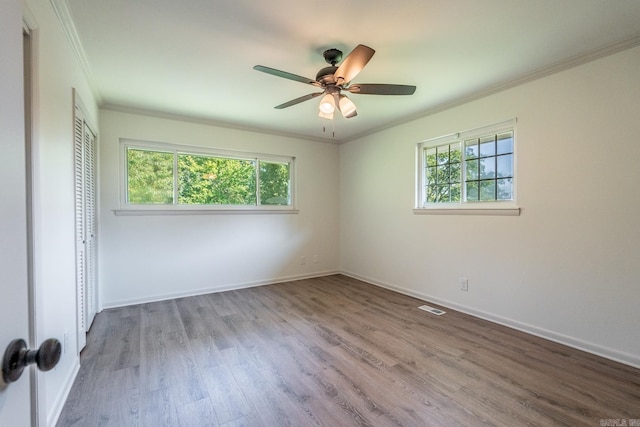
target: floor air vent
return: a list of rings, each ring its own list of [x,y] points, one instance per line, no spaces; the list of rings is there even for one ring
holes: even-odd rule
[[[437,315],[442,315],[446,313],[445,311],[435,308],[425,305],[423,305],[418,307],[419,309],[430,312],[431,313]]]

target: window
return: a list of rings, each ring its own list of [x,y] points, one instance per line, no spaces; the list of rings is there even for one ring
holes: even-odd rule
[[[510,201],[512,207],[515,200],[515,135],[514,120],[496,125],[425,141],[418,144],[418,174],[417,209],[465,209],[469,208],[496,209],[507,207]]]
[[[478,138],[464,140],[465,154],[465,187],[466,201],[494,201],[513,200],[513,131],[503,132],[504,133],[485,135]]]
[[[458,143],[452,143],[428,148],[424,150],[425,161],[426,203],[459,202],[461,198],[461,162],[460,147]]]
[[[135,141],[121,141],[124,164],[122,209],[163,210],[169,209],[192,210],[294,210],[293,194],[294,158],[251,153],[245,153]]]

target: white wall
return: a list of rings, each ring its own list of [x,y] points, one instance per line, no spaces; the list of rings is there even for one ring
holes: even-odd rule
[[[64,343],[64,332],[68,331],[68,342],[58,366],[52,371],[39,375],[42,392],[41,409],[51,423],[57,418],[78,368],[76,308],[73,152],[73,105],[72,90],[74,86],[97,124],[97,105],[91,90],[49,1],[45,0],[28,0],[27,4],[33,15],[37,27],[34,40],[37,46],[36,70],[38,77],[34,88],[36,101],[34,146],[36,167],[34,184],[35,276],[37,299],[40,304],[38,311],[38,341],[53,337]]]
[[[598,353],[640,366],[640,309],[640,237],[638,184],[640,180],[640,83],[640,48],[635,48],[342,145],[340,149],[340,247],[342,272],[364,279]],[[520,217],[433,215],[414,215],[415,173],[415,150],[417,141],[500,122],[517,116],[517,201],[522,210]],[[457,282],[460,276],[469,278],[469,292],[460,291]]]
[[[114,306],[274,282],[335,272],[338,267],[338,147],[334,145],[141,115],[104,110],[101,112],[100,181],[101,199],[99,240],[101,301],[104,307]],[[291,156],[296,157],[299,214],[237,214],[116,216],[113,211],[119,207],[120,172],[119,138],[124,138]],[[300,256],[306,256],[306,265],[300,265]],[[313,262],[313,255],[318,255],[318,263]]]

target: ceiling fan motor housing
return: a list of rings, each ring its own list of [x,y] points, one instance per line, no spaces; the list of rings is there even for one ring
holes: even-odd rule
[[[334,75],[338,67],[336,66],[331,66],[320,69],[316,76],[316,81],[322,84],[322,85],[331,84],[335,83]]]
[[[331,48],[324,51],[323,56],[327,63],[331,64],[331,66],[323,68],[317,73],[316,77],[316,81],[323,85],[334,84],[335,82],[334,74],[338,68],[336,64],[342,60],[343,52],[335,48]]]

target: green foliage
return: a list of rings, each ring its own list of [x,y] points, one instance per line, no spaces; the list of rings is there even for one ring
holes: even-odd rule
[[[290,164],[285,162],[272,162],[215,157],[198,154],[177,154],[178,192],[177,204],[190,205],[257,205],[256,173],[259,167],[259,185],[261,205],[290,205]],[[174,153],[149,150],[127,148],[128,203],[137,204],[174,204]]]
[[[256,205],[256,192],[255,161],[181,154],[178,157],[179,204],[246,205]]]
[[[426,151],[426,170],[426,201],[430,203],[440,203],[459,202],[461,199],[461,153],[458,144],[448,144],[439,147],[431,148]]]
[[[289,192],[290,172],[288,163],[281,163],[260,161],[260,176],[260,199],[261,205],[289,205],[290,201]]]
[[[135,204],[171,204],[173,201],[173,154],[169,152],[164,152],[132,149],[130,147],[127,151],[127,165],[128,177],[127,188],[128,202]]]
[[[462,195],[462,160],[464,164],[464,184],[466,188],[466,201],[475,201],[513,200],[513,132],[507,132],[502,134],[464,140],[464,160],[458,143],[446,144],[441,146],[428,148],[425,152],[425,199],[427,203],[437,203],[460,202]]]

